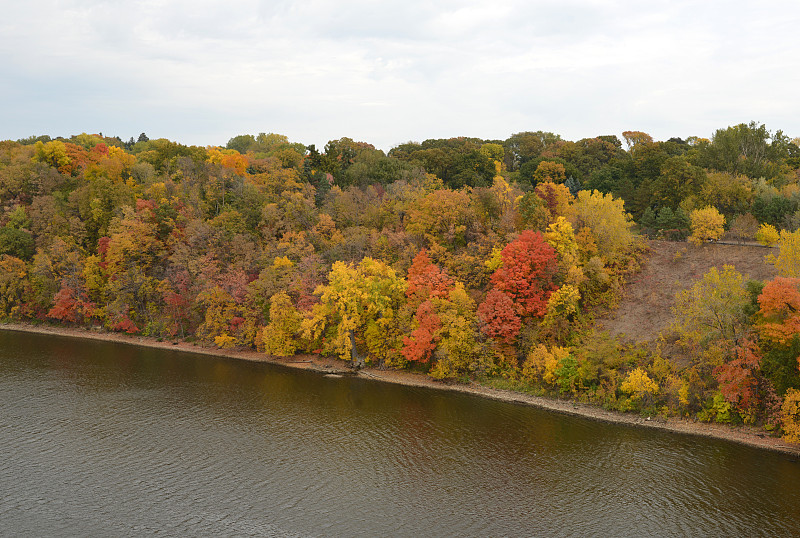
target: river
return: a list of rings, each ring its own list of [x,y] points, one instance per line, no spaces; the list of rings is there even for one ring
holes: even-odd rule
[[[271,365],[96,341],[0,331],[0,534],[7,536],[419,536],[792,536],[800,532],[800,462],[788,456],[721,441],[592,421],[457,393],[387,384],[359,378],[333,377]]]

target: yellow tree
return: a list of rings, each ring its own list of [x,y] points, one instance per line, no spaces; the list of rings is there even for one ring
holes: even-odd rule
[[[566,173],[564,165],[560,163],[549,161],[541,161],[533,175],[536,184],[548,182],[559,184],[565,183],[566,178]]]
[[[784,440],[794,443],[800,443],[800,390],[789,389],[782,405],[782,412]]]
[[[208,161],[215,164],[218,164],[233,171],[239,175],[244,175],[248,164],[247,158],[235,150],[229,149],[224,149],[216,147],[209,147],[207,150]]]
[[[407,231],[410,235],[426,239],[428,243],[438,243],[450,246],[457,246],[466,244],[465,236],[468,226],[475,220],[469,196],[465,191],[454,191],[447,189],[441,189],[424,196],[408,211],[408,218]]]
[[[688,239],[690,243],[698,246],[707,241],[715,241],[719,240],[724,232],[725,217],[713,206],[709,206],[702,209],[695,209],[690,213],[691,229],[691,234]]]
[[[57,140],[45,143],[38,141],[35,145],[36,159],[56,168],[62,173],[66,172],[71,160],[67,154],[65,143]]]
[[[367,361],[392,362],[400,353],[402,342],[398,321],[398,310],[405,300],[406,283],[386,262],[365,258],[356,266],[340,262],[334,264],[328,276],[329,284],[318,287],[314,294],[320,295],[320,304],[315,307],[311,316],[302,322],[304,336],[310,340],[321,340],[323,353],[334,354],[345,360],[349,360],[357,367],[363,366]]]
[[[479,348],[476,336],[477,319],[475,313],[475,304],[466,291],[462,283],[457,282],[447,298],[436,298],[432,300],[437,310],[441,326],[436,335],[439,341],[434,354],[436,360],[429,374],[433,377],[439,379],[458,377],[469,373],[481,367]]]
[[[261,340],[265,353],[283,357],[293,355],[298,347],[297,339],[302,317],[294,307],[288,294],[284,292],[279,292],[272,297],[270,303],[270,320],[267,326],[262,329]]]
[[[548,350],[546,346],[541,343],[530,349],[523,364],[522,373],[523,378],[529,381],[540,383],[542,382],[553,385],[557,382],[557,378],[556,371],[560,363],[570,355],[570,348],[555,346]]]
[[[544,240],[556,250],[559,266],[559,271],[561,279],[567,284],[580,285],[586,279],[580,265],[579,252],[579,248],[572,225],[563,217],[558,217],[555,222],[549,225],[547,231],[544,235]]]
[[[113,326],[123,321],[126,330],[130,330],[134,323],[140,331],[146,327],[149,334],[157,334],[162,321],[159,310],[163,293],[161,280],[156,276],[160,260],[167,250],[165,246],[158,236],[157,220],[154,211],[154,202],[137,200],[136,209],[129,207],[122,207],[123,214],[122,218],[114,218],[109,226],[110,237],[101,239],[99,248],[105,268],[103,276],[107,277],[104,309],[107,316],[106,322]],[[95,280],[92,284],[99,284],[100,280]]]
[[[750,207],[753,198],[752,181],[745,176],[731,174],[724,172],[712,172],[707,175],[696,201],[695,207],[702,206],[714,206],[724,214],[729,216],[745,212]]]
[[[549,297],[547,305],[547,311],[542,321],[542,327],[551,329],[559,339],[563,337],[566,332],[570,322],[577,313],[579,308],[580,294],[579,290],[576,286],[569,284],[564,284]]]
[[[0,319],[13,318],[18,312],[25,296],[26,289],[29,285],[26,265],[22,260],[8,255],[0,255]]]
[[[495,165],[497,174],[501,173],[504,159],[504,149],[501,144],[491,143],[485,143],[479,148],[478,152],[493,161]]]
[[[659,389],[657,384],[651,379],[643,368],[639,367],[630,372],[620,386],[622,392],[627,393],[637,400],[641,400],[650,395],[657,394]]]
[[[573,197],[568,188],[562,184],[557,184],[550,182],[546,182],[537,185],[534,191],[538,197],[544,201],[549,213],[549,222],[555,221],[560,216],[570,216],[570,206],[573,201]]]
[[[771,247],[776,245],[780,239],[780,235],[776,228],[770,224],[765,223],[761,224],[755,236],[757,242],[764,246]]]
[[[751,299],[745,289],[743,276],[730,265],[724,265],[721,272],[714,266],[689,289],[679,292],[676,297],[676,305],[674,311],[676,318],[674,326],[681,335],[687,336],[700,343],[706,343],[711,339],[719,339],[734,340],[742,331],[746,317],[745,309]]]
[[[573,206],[576,216],[577,227],[579,231],[588,228],[596,243],[597,250],[604,260],[611,263],[618,262],[627,257],[634,242],[634,237],[631,231],[633,224],[632,218],[624,209],[624,203],[622,199],[614,199],[611,194],[604,194],[598,191],[580,191]]]
[[[491,188],[485,190],[487,195],[492,199],[496,214],[495,225],[497,232],[504,236],[514,230],[517,217],[517,202],[523,193],[516,185],[509,184],[503,177],[498,175],[494,178],[493,183]],[[482,191],[479,189],[473,191],[473,197]],[[476,213],[485,218],[487,215],[482,215],[476,209]]]
[[[745,289],[743,276],[732,266],[726,264],[721,271],[714,267],[690,288],[677,294],[674,310],[675,319],[672,327],[680,337],[681,343],[690,348],[696,372],[702,375],[702,384],[697,386],[699,390],[714,382],[711,375],[713,369],[723,364],[746,333],[747,323],[747,308],[751,302],[749,294]]]
[[[781,230],[777,243],[779,250],[779,254],[776,258],[773,254],[767,255],[767,261],[775,266],[781,276],[790,277],[800,277],[800,230],[792,232]]]
[[[240,310],[234,298],[225,290],[218,286],[211,288],[207,289],[198,294],[196,301],[199,306],[204,309],[204,318],[196,332],[197,336],[205,340],[214,342],[218,347],[225,348],[236,346],[236,338],[230,334],[235,332],[231,326],[234,319],[241,319]]]

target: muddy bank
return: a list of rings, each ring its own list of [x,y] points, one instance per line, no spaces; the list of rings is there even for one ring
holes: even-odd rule
[[[460,392],[507,402],[533,406],[560,413],[613,423],[657,429],[678,433],[721,439],[800,457],[800,445],[788,444],[780,439],[769,436],[759,429],[745,426],[735,427],[725,425],[701,423],[677,418],[643,417],[631,414],[624,414],[570,401],[535,396],[473,384],[446,384],[417,373],[369,368],[354,373],[345,362],[313,355],[301,355],[288,358],[280,358],[249,350],[228,350],[175,340],[161,341],[154,338],[84,329],[14,323],[0,324],[0,329],[122,343],[268,363],[315,371],[327,375],[357,375],[364,378],[404,385]]]

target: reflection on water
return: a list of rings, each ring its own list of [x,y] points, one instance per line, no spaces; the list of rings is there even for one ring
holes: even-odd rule
[[[266,365],[122,345],[0,331],[0,528],[3,535],[30,536],[54,535],[125,536],[159,532],[195,536],[494,536],[793,535],[800,526],[800,464],[787,457],[723,442],[611,425],[552,414],[535,409],[458,394],[383,384],[363,379],[333,378]]]

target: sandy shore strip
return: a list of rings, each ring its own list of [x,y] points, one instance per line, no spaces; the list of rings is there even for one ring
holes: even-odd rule
[[[229,350],[176,340],[167,340],[87,329],[18,323],[0,324],[0,330],[16,331],[113,342],[142,346],[282,365],[288,367],[317,371],[324,375],[356,375],[364,378],[403,385],[460,392],[516,404],[528,405],[555,412],[612,423],[655,429],[684,434],[720,439],[800,457],[800,445],[790,444],[778,438],[772,437],[756,427],[704,423],[678,418],[645,417],[605,410],[597,407],[568,400],[562,400],[491,388],[474,383],[468,384],[450,384],[438,381],[422,374],[395,370],[380,370],[376,368],[366,368],[354,374],[346,362],[314,355],[301,355],[285,358],[271,356],[251,350]]]

